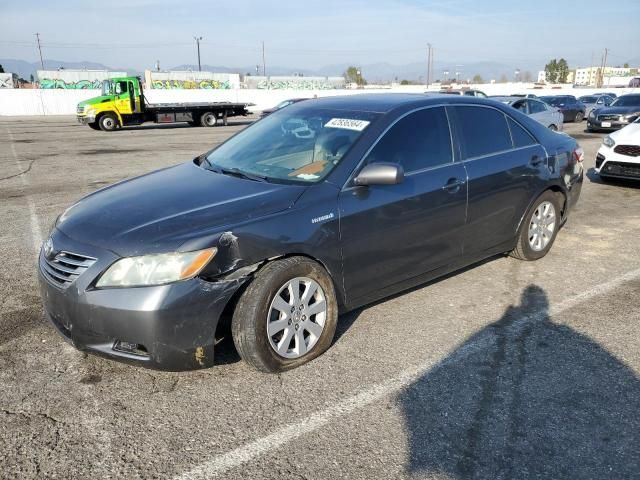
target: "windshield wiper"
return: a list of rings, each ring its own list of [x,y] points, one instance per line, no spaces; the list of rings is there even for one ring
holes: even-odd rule
[[[218,167],[221,173],[247,179],[253,181],[268,182],[268,177],[257,174],[245,172],[236,168],[228,168]]]

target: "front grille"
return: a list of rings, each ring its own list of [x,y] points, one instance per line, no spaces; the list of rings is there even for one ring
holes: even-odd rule
[[[634,157],[640,156],[640,146],[634,145],[616,145],[613,152],[623,155]]]
[[[601,121],[618,121],[620,117],[619,115],[614,115],[610,114],[608,115],[604,114],[606,115],[598,115],[598,120]]]
[[[78,105],[77,108],[77,114],[83,114],[84,112],[84,106],[82,106]]]
[[[605,175],[609,175],[616,176],[634,178],[640,178],[640,164],[632,164],[620,162],[616,162],[608,161],[605,165],[602,171]]]
[[[41,261],[41,269],[46,278],[59,287],[67,287],[73,283],[82,273],[95,263],[96,259],[94,258],[64,251],[60,251],[53,259],[49,259],[43,256],[43,261]]]

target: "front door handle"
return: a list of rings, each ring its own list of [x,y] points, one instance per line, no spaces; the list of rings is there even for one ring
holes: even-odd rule
[[[461,188],[459,187],[463,186],[466,182],[467,181],[456,178],[452,178],[448,180],[448,182],[441,188],[444,190],[449,192],[450,193],[456,193]]]

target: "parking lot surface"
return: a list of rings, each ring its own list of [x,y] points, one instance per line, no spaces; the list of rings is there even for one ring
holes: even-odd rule
[[[65,343],[45,320],[37,289],[36,252],[58,214],[85,194],[119,180],[192,159],[248,124],[250,120],[231,119],[228,127],[202,128],[147,126],[105,133],[77,125],[72,117],[0,118],[0,312],[0,478],[137,478],[314,479],[345,478],[495,479],[534,478],[610,479],[640,478],[640,295],[640,189],[632,183],[603,183],[591,172],[603,134],[584,133],[585,125],[566,124],[565,131],[577,138],[585,150],[587,175],[580,200],[547,258],[529,263],[498,256],[459,273],[342,316],[334,344],[321,358],[291,372],[273,376],[255,372],[239,360],[231,341],[225,340],[216,348],[217,367],[197,372],[167,373],[142,369],[83,354]]]

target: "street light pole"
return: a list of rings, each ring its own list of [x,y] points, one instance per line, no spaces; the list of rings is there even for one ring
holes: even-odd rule
[[[201,67],[200,48],[200,41],[204,38],[201,36],[194,36],[197,46],[198,66],[198,70],[201,71]]]

